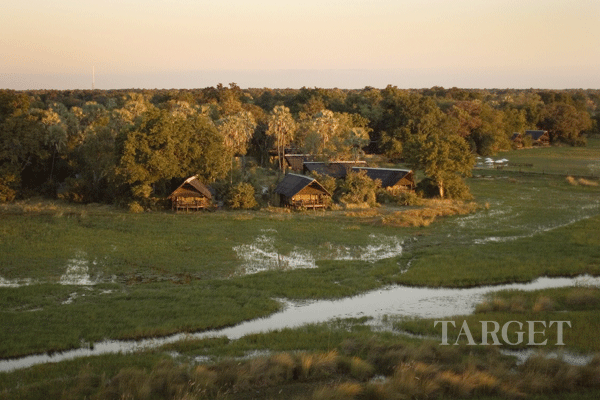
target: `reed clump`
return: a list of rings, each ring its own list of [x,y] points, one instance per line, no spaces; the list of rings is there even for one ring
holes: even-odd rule
[[[568,176],[564,179],[566,179],[567,183],[571,184],[569,185],[577,186],[578,184],[577,180],[573,177],[572,176]]]
[[[577,179],[571,176],[568,176],[564,179],[571,185],[576,186],[580,185],[585,186],[595,187],[599,186],[599,182],[590,180],[583,178],[581,178]]]
[[[550,298],[546,296],[541,296],[536,299],[534,306],[533,304],[533,306],[532,310],[535,312],[551,311],[554,310],[554,301]]]
[[[474,202],[466,202],[454,200],[429,200],[426,204],[424,208],[414,209],[402,211],[398,211],[388,215],[382,216],[379,222],[381,225],[399,227],[419,227],[428,226],[440,217],[469,214],[474,212],[480,207]]]
[[[354,399],[358,397],[363,392],[363,388],[360,384],[351,382],[346,382],[334,385],[322,387],[314,391],[312,398],[314,400],[339,400]]]
[[[88,398],[95,399],[179,399],[255,397],[260,392],[280,393],[269,398],[289,398],[287,387],[302,388],[296,399],[383,399],[472,398],[495,396],[506,398],[526,398],[533,395],[555,394],[600,389],[600,357],[596,357],[587,366],[572,366],[560,360],[547,358],[543,355],[534,356],[521,365],[502,357],[497,351],[475,351],[464,348],[440,349],[439,344],[431,342],[415,345],[381,342],[376,339],[366,340],[350,339],[340,344],[340,350],[316,353],[300,352],[285,352],[248,359],[226,359],[216,363],[199,365],[179,364],[170,359],[158,360],[153,367],[125,367],[107,376],[103,369],[85,364],[59,393],[51,393],[53,398],[72,399]],[[41,393],[41,387],[21,387],[21,391],[28,389],[30,395],[22,398],[36,398],[35,393]]]
[[[590,186],[594,187],[599,186],[599,183],[597,181],[593,181],[583,178],[581,178],[576,181],[581,185],[586,186]]]

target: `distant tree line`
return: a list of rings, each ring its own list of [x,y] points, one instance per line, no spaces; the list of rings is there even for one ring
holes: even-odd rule
[[[324,160],[357,160],[366,152],[380,154],[392,161],[402,161],[413,168],[423,170],[442,196],[459,194],[463,176],[469,176],[476,155],[488,156],[511,146],[512,133],[533,129],[548,130],[552,143],[584,147],[587,135],[599,132],[600,90],[471,90],[435,87],[421,90],[403,90],[393,86],[382,89],[368,87],[356,90],[310,88],[294,89],[242,89],[233,84],[186,90],[49,90],[25,91],[0,90],[0,202],[37,195],[58,196],[79,202],[127,203],[133,200],[146,204],[165,196],[185,178],[197,174],[207,183],[231,179],[236,157],[252,156],[260,165],[283,169],[282,156],[287,149],[314,155]],[[278,155],[279,165],[270,165],[274,155]]]

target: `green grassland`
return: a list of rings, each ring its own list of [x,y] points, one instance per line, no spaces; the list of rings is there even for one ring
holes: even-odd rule
[[[510,170],[520,170],[524,172],[529,172],[567,175],[600,176],[600,138],[589,138],[586,147],[555,146],[544,148],[534,148],[522,149],[517,151],[501,152],[497,154],[496,159],[505,158],[509,160],[509,163],[524,164],[531,164],[531,167],[509,167]]]
[[[572,184],[559,174],[565,166],[581,176],[592,161],[600,158],[600,141],[591,140],[588,148],[558,147],[522,150],[500,155],[516,162],[531,163],[545,170],[546,175],[521,173],[517,170],[486,170],[468,181],[478,207],[471,214],[440,216],[432,223],[397,223],[400,213],[431,208],[431,203],[415,208],[385,206],[373,211],[284,212],[280,210],[203,212],[177,215],[169,211],[135,214],[101,205],[74,205],[37,200],[0,206],[0,358],[80,347],[81,343],[110,339],[140,338],[218,328],[270,314],[281,308],[277,299],[317,299],[345,297],[395,283],[411,285],[463,287],[531,280],[540,276],[600,275],[600,186]],[[0,374],[0,393],[6,398],[38,398],[43,392],[70,399],[85,396],[65,389],[90,378],[96,394],[124,370],[141,381],[162,362],[172,362],[174,350],[189,371],[194,370],[194,356],[208,357],[220,364],[251,351],[288,352],[338,352],[333,372],[303,380],[277,381],[273,388],[299,384],[299,398],[340,395],[319,391],[325,382],[358,383],[364,396],[367,390],[392,390],[388,387],[374,388],[347,373],[347,358],[358,357],[389,378],[394,372],[382,370],[383,359],[368,358],[369,351],[390,352],[389,365],[418,360],[441,368],[438,344],[372,330],[361,321],[349,321],[248,336],[236,341],[221,339],[185,341],[133,356],[109,355],[33,367],[26,370]],[[521,293],[523,310],[480,307],[478,315],[457,318],[489,319],[555,318],[566,311],[576,324],[587,328],[570,331],[564,339],[569,349],[579,351],[599,351],[589,338],[599,327],[597,296],[588,293],[580,300],[566,288],[539,293]],[[248,274],[252,267],[239,253],[254,248],[276,254],[283,261],[265,271]],[[442,366],[455,372],[467,371],[468,359],[483,369],[489,357],[501,357],[489,349],[475,355],[459,346],[456,363]],[[437,335],[430,320],[404,320],[396,324],[398,329]],[[94,285],[63,285],[66,275],[79,267]],[[361,256],[378,247],[400,244],[403,252],[376,253],[374,258]],[[511,395],[497,388],[465,394],[491,397]],[[286,260],[304,257],[314,268],[296,268]],[[533,310],[538,297],[549,297],[553,308]],[[524,387],[523,393],[549,396],[549,392]],[[209,397],[238,398],[230,391],[213,393]],[[432,395],[454,397],[455,392],[431,391]],[[508,305],[515,294],[498,294]],[[515,367],[513,361],[502,361],[507,371]],[[506,371],[489,372],[499,379]],[[399,358],[398,348],[408,349]],[[284,398],[273,391],[271,398]],[[416,398],[428,392],[415,392]]]

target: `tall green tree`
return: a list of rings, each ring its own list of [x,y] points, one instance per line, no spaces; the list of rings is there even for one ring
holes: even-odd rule
[[[28,110],[17,109],[6,116],[0,125],[0,201],[11,201],[21,193],[23,181],[27,181],[27,171],[33,170],[48,158],[50,154],[44,143],[42,132],[43,127],[37,118],[29,114]]]
[[[52,182],[55,158],[64,151],[66,142],[66,133],[64,124],[59,114],[50,109],[30,108],[30,99],[25,95],[10,91],[0,91],[0,197],[5,201],[14,199],[21,191],[28,190],[39,193],[46,191]]]
[[[215,123],[222,138],[225,145],[226,153],[223,155],[230,160],[231,171],[233,169],[233,159],[235,155],[245,156],[247,152],[249,142],[253,135],[256,127],[256,123],[252,114],[246,110],[239,113],[222,118]],[[232,181],[232,175],[230,175],[230,184]]]
[[[403,146],[411,137],[420,132],[429,130],[440,125],[446,118],[445,114],[441,111],[433,99],[419,94],[401,90],[393,86],[388,86],[383,92],[383,98],[381,104],[383,110],[383,114],[378,127],[381,135],[380,140],[380,149],[384,154],[393,159],[398,159],[404,154]]]
[[[475,159],[465,139],[455,133],[447,133],[439,127],[429,128],[411,136],[404,146],[404,158],[411,168],[423,170],[426,176],[434,182],[438,188],[440,198],[445,198],[448,193],[453,197],[462,197],[469,194],[464,192],[466,187],[463,178],[470,176],[475,163]]]
[[[238,112],[240,113],[227,116],[218,120],[215,123],[223,139],[226,148],[231,152],[231,156],[246,154],[248,145],[256,127],[256,123],[252,113],[245,111]]]
[[[573,145],[585,145],[585,139],[581,136],[583,132],[592,128],[592,121],[588,112],[577,110],[574,106],[564,103],[552,103],[544,108],[539,126],[543,129],[548,131],[550,135],[551,141],[555,142],[559,141]]]
[[[466,139],[477,153],[483,156],[492,155],[499,151],[508,149],[510,146],[504,123],[504,113],[479,100],[473,101],[461,101],[457,102],[448,110],[448,114],[454,121],[456,125],[455,132],[460,136]]]
[[[266,135],[273,137],[278,156],[279,167],[282,172],[284,169],[284,163],[285,147],[292,142],[297,128],[297,124],[288,108],[284,106],[276,106],[269,115]]]
[[[171,114],[166,110],[158,110],[154,109],[145,114],[135,126],[124,134],[121,140],[119,161],[116,173],[122,183],[129,187],[132,197],[142,200],[147,200],[153,195],[165,195],[170,189],[170,181],[174,178],[182,178],[196,174],[209,183],[225,176],[228,170],[227,164],[221,155],[226,151],[220,136],[211,120],[202,114],[186,117]]]

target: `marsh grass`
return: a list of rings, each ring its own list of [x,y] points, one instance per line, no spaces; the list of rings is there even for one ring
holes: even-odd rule
[[[590,339],[600,328],[600,289],[589,287],[575,287],[569,288],[549,289],[531,292],[515,291],[501,291],[487,297],[488,299],[477,305],[474,315],[453,317],[448,319],[454,321],[457,329],[450,328],[448,332],[448,343],[466,343],[464,334],[461,341],[456,342],[462,323],[466,321],[475,342],[482,343],[482,321],[495,321],[501,326],[511,321],[520,321],[527,331],[527,321],[569,321],[571,326],[564,325],[563,340],[565,346],[556,346],[557,340],[557,330],[547,325],[545,329],[540,325],[535,328],[544,329],[546,333],[544,337],[547,341],[545,348],[557,351],[568,350],[587,353],[600,351],[600,346],[598,342]],[[424,334],[441,337],[441,326],[434,327],[434,321],[429,319],[402,319],[393,325],[398,329],[420,334]],[[508,338],[511,343],[518,343],[517,328],[508,331]],[[502,342],[503,347],[526,348],[528,340],[526,333],[525,338],[521,344],[514,346]],[[535,341],[545,340],[538,336]],[[488,337],[489,344],[492,338]]]
[[[157,283],[130,287],[112,286],[116,290],[110,294],[78,289],[86,296],[77,298],[70,304],[61,304],[74,289],[51,285],[32,286],[14,289],[0,289],[7,296],[3,297],[5,308],[0,313],[4,325],[9,328],[0,330],[0,354],[3,358],[47,351],[56,351],[79,347],[82,340],[91,343],[109,338],[122,339],[137,339],[158,336],[165,336],[179,332],[190,332],[232,325],[242,320],[265,316],[278,310],[279,304],[251,289],[240,288],[229,282],[223,282],[227,287],[211,287],[203,283],[195,283],[187,285],[175,285],[171,283]],[[13,309],[29,300],[29,307],[42,308],[38,311],[26,312]],[[32,290],[36,295],[28,295]]]
[[[479,207],[475,202],[466,202],[454,200],[429,200],[424,208],[414,209],[403,211],[398,211],[386,216],[382,216],[380,222],[382,225],[398,227],[425,227],[430,225],[437,219],[441,217],[470,214],[476,211]]]
[[[597,393],[600,386],[600,362],[595,360],[585,367],[570,366],[560,361],[536,358],[518,366],[508,357],[502,355],[494,348],[473,349],[465,347],[441,348],[437,343],[407,341],[394,335],[370,335],[351,333],[343,329],[331,344],[335,349],[326,351],[287,351],[245,359],[227,358],[201,365],[173,361],[161,351],[141,352],[134,358],[123,355],[112,355],[39,366],[26,370],[0,375],[0,399],[34,399],[46,396],[64,399],[103,398],[175,399],[264,397],[258,393],[269,393],[269,398],[280,399],[290,398],[293,392],[296,399],[332,399],[363,398],[396,399],[400,395],[411,398],[519,398],[539,394]],[[232,346],[234,342],[215,341],[213,345],[224,347]],[[329,330],[326,325],[314,326],[314,332]],[[375,380],[370,379],[376,374],[380,377]]]
[[[592,217],[558,228],[534,235],[511,240],[459,246],[439,246],[424,248],[411,252],[415,260],[407,272],[394,278],[394,282],[412,285],[445,286],[469,286],[528,281],[540,276],[572,276],[580,274],[600,275],[600,237],[595,233],[600,222],[600,217]]]

